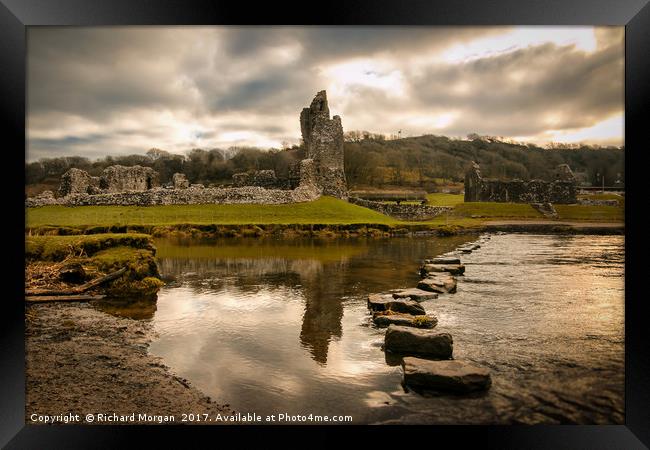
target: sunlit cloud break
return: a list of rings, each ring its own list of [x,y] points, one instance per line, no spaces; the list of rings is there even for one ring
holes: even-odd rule
[[[327,89],[332,113],[342,116],[344,130],[362,130],[389,135],[402,131],[401,137],[433,134],[460,137],[475,133],[543,144],[553,141],[623,146],[624,27],[530,27],[132,27],[88,28],[46,27],[28,29],[28,94],[27,159],[80,154],[90,158],[143,152],[155,146],[179,154],[196,147],[207,148],[238,146],[276,147],[300,143],[298,113],[319,90]]]

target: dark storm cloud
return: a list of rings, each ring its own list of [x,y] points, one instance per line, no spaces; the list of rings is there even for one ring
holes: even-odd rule
[[[345,129],[364,129],[388,134],[405,127],[410,135],[427,133],[463,135],[474,131],[493,135],[543,137],[553,130],[588,128],[616,114],[622,114],[623,53],[621,28],[598,28],[592,35],[596,48],[586,51],[568,43],[544,41],[521,44],[515,37],[507,41],[512,29],[477,27],[438,28],[432,27],[143,27],[71,28],[29,28],[28,39],[28,159],[66,154],[97,155],[142,152],[153,146],[179,152],[197,145],[205,147],[252,144],[263,146],[279,145],[281,141],[296,142],[299,137],[297,114],[319,89],[328,89],[332,111],[342,116]],[[498,47],[492,53],[475,44],[494,38]],[[451,61],[440,55],[450,51],[460,58]],[[571,29],[559,31],[571,36]]]
[[[430,51],[444,48],[450,45],[465,42],[474,38],[498,33],[499,29],[492,27],[428,27],[366,26],[344,27],[274,27],[268,28],[246,27],[233,27],[224,39],[224,49],[232,57],[239,56],[256,55],[262,47],[269,46],[288,45],[299,42],[306,50],[303,61],[308,64],[316,60],[324,62],[352,57],[361,56],[382,52],[401,54],[405,52],[415,52],[425,49]]]
[[[28,105],[31,112],[57,111],[104,117],[125,108],[154,107],[171,107],[184,104],[183,91],[169,84],[169,76],[176,73],[177,68],[164,63],[165,53],[183,50],[167,34],[151,33],[159,36],[154,36],[142,31],[127,31],[121,32],[117,29],[102,29],[98,30],[82,29],[55,28],[51,29],[36,29],[29,32],[28,49]]]

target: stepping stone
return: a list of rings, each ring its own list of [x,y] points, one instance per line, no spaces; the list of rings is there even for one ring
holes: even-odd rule
[[[396,325],[419,328],[433,328],[437,325],[438,320],[435,316],[427,315],[415,315],[396,313],[398,314],[385,314],[382,312],[375,312],[373,315],[373,322],[380,327],[386,327],[392,324]]]
[[[425,315],[425,310],[418,302],[408,299],[396,299],[390,294],[373,294],[368,297],[368,307],[373,311],[384,311],[389,310],[393,312],[404,313],[414,315]]]
[[[405,298],[409,298],[416,301],[422,301],[430,299],[434,299],[438,298],[438,293],[431,292],[416,288],[410,288],[408,289],[404,289],[393,292],[392,296],[397,299]]]
[[[480,248],[481,246],[478,244],[467,244],[463,246],[458,248],[457,250],[462,252],[465,253],[469,253]]]
[[[460,258],[451,256],[440,256],[442,257],[437,257],[430,259],[425,259],[424,262],[426,264],[434,264],[453,265],[457,265],[461,264]]]
[[[440,391],[449,391],[459,393],[465,393],[490,389],[491,383],[491,377],[488,369],[464,361],[456,360],[434,361],[412,357],[404,357],[402,364],[404,375],[404,383],[410,387],[429,389]]]
[[[460,264],[454,265],[432,264],[424,264],[421,269],[421,273],[440,272],[447,272],[451,274],[458,275],[463,274],[465,270],[465,266]]]
[[[445,274],[428,274],[426,278],[423,279],[418,283],[417,288],[427,291],[439,293],[452,293],[456,292],[457,284],[455,277]]]
[[[453,341],[452,336],[448,333],[441,333],[433,331],[396,325],[390,325],[386,331],[384,347],[386,351],[397,353],[415,355],[420,355],[437,358],[446,359],[451,358],[453,351]]]

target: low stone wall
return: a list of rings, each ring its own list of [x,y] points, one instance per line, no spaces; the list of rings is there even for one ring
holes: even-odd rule
[[[405,204],[387,203],[365,200],[358,198],[350,198],[349,202],[359,206],[362,206],[401,220],[416,221],[428,220],[433,218],[453,209],[452,207],[436,206],[417,204]]]
[[[234,174],[232,177],[234,186],[236,187],[253,186],[268,188],[279,188],[280,186],[274,170],[256,170],[254,171],[246,172]]]
[[[593,206],[619,206],[619,201],[616,199],[578,199],[578,204],[582,205]]]
[[[302,185],[293,190],[267,189],[259,187],[224,188],[202,188],[172,189],[156,188],[145,191],[95,194],[72,194],[59,198],[48,196],[28,198],[26,202],[26,207],[36,207],[50,205],[75,206],[99,206],[103,205],[140,206],[196,204],[281,204],[312,201],[320,197],[321,193],[315,186]]]

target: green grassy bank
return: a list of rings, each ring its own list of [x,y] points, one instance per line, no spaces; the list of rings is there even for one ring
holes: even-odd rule
[[[95,206],[73,207],[51,206],[28,209],[26,214],[27,230],[35,234],[82,234],[135,231],[160,236],[174,234],[197,237],[206,236],[245,237],[278,234],[304,236],[386,236],[424,230],[434,230],[444,234],[453,234],[461,229],[478,229],[486,222],[497,220],[537,221],[546,219],[528,204],[497,203],[464,203],[462,194],[428,194],[430,205],[450,206],[454,209],[429,221],[413,222],[400,221],[369,209],[330,197],[324,197],[312,202],[283,205],[252,205],[248,204],[212,205],[177,205],[144,207],[130,206]],[[624,206],[555,205],[560,220],[594,222],[624,222]]]
[[[395,225],[398,221],[377,212],[330,197],[321,197],[317,201],[293,204],[271,205],[239,204],[199,205],[176,205],[143,207],[131,206],[93,206],[73,207],[51,206],[29,209],[27,213],[27,227],[52,226],[68,226],[91,225],[103,226],[118,225],[158,225],[191,224],[203,225],[208,224],[238,225],[261,224],[321,224],[334,225],[370,223]]]

